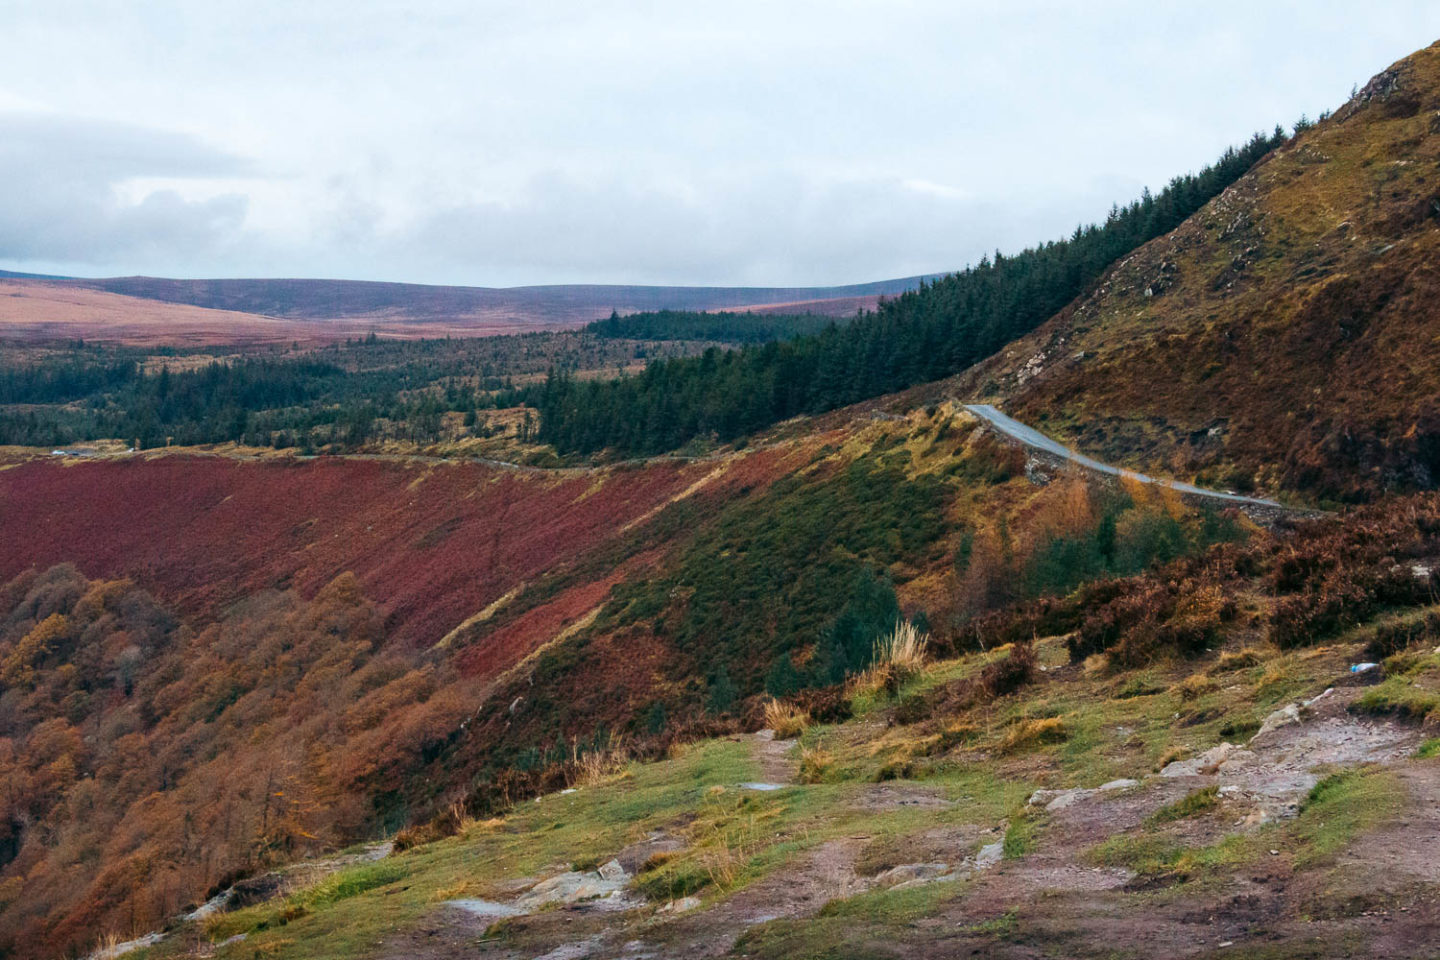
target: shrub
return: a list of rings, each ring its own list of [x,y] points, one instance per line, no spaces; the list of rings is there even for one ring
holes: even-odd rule
[[[1033,681],[1036,670],[1037,660],[1033,647],[1028,641],[1013,644],[1006,657],[986,665],[981,672],[978,685],[988,698],[997,698],[1014,692]]]

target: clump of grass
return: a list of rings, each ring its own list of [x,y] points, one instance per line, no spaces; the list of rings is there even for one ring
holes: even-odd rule
[[[920,631],[913,623],[900,619],[891,632],[880,636],[874,641],[871,666],[850,678],[846,688],[849,695],[879,694],[882,690],[892,697],[897,694],[902,683],[919,672],[923,666],[930,639],[929,635]]]
[[[1404,792],[1399,786],[1393,774],[1383,770],[1356,768],[1330,775],[1318,781],[1306,797],[1294,830],[1307,847],[1297,860],[1302,863],[1324,858],[1343,849],[1356,837],[1395,815],[1402,809]]]
[[[999,916],[985,921],[970,925],[964,928],[968,933],[985,934],[991,935],[1002,939],[1015,932],[1018,927],[1018,918],[1016,910],[1012,909]]]
[[[1437,737],[1428,739],[1420,745],[1416,752],[1415,757],[1422,759],[1429,759],[1440,755],[1440,737]]]
[[[1155,769],[1157,772],[1172,763],[1187,759],[1191,756],[1191,751],[1182,747],[1174,747],[1167,750],[1158,760]]]
[[[876,639],[873,651],[873,661],[877,666],[886,665],[893,667],[903,675],[913,675],[923,668],[930,640],[929,634],[921,632],[912,622],[901,620],[890,633]]]
[[[1173,688],[1183,702],[1190,702],[1206,694],[1214,691],[1218,686],[1205,675],[1196,673],[1188,677]]]
[[[1022,857],[1033,848],[1034,840],[1038,827],[1037,821],[1024,810],[1021,811],[1011,818],[1007,826],[1002,845],[1002,854],[1005,859],[1016,859]]]
[[[796,705],[787,701],[781,701],[772,698],[764,706],[764,721],[767,727],[773,731],[777,739],[791,739],[799,736],[804,730],[809,720],[809,715]]]
[[[390,884],[406,877],[409,872],[408,866],[402,862],[385,860],[336,872],[310,888],[295,895],[292,899],[295,903],[311,909],[330,905],[376,888]]]
[[[613,735],[607,746],[597,749],[582,750],[578,742],[572,747],[572,754],[569,766],[570,786],[593,786],[625,768],[628,761],[628,756],[620,740]]]
[[[414,847],[466,832],[478,823],[471,814],[463,800],[458,800],[453,802],[443,811],[424,824],[406,826],[397,832],[393,839],[394,851],[401,852]]]
[[[822,782],[834,763],[834,757],[823,746],[817,745],[813,747],[804,747],[801,751],[799,771],[799,778],[802,783],[813,784]]]
[[[1039,746],[1064,742],[1068,737],[1069,733],[1062,719],[1057,716],[1037,719],[1023,720],[1013,726],[999,744],[998,749],[1003,753],[1010,753]]]
[[[1156,695],[1164,692],[1165,688],[1151,682],[1143,676],[1136,676],[1129,679],[1115,690],[1112,699],[1130,699]]]
[[[664,902],[690,896],[710,885],[712,881],[710,874],[697,862],[673,862],[673,858],[668,858],[653,869],[643,869],[632,883],[633,888],[651,902]]]
[[[885,763],[877,771],[871,780],[878,783],[892,780],[917,779],[918,768],[910,759],[897,759]]]
[[[1440,696],[1417,687],[1397,678],[1391,678],[1366,691],[1350,708],[1354,711],[1379,716],[1391,716],[1419,723],[1440,711]]]
[[[660,869],[678,857],[678,851],[658,851],[649,855],[640,867],[639,873],[644,874]]]
[[[247,933],[282,926],[333,904],[398,881],[409,875],[410,866],[401,860],[389,859],[342,870],[332,874],[310,887],[285,897],[231,913],[213,915],[206,920],[205,933],[212,940],[222,940],[239,933]]]
[[[1191,792],[1184,797],[1155,811],[1147,820],[1149,824],[1156,825],[1188,818],[1212,809],[1219,804],[1219,785],[1211,785]]]
[[[1261,657],[1254,650],[1246,649],[1238,651],[1222,653],[1216,663],[1211,666],[1208,672],[1212,675],[1253,667],[1261,663]]]

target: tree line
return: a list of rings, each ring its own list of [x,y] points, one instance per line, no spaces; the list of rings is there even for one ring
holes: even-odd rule
[[[596,336],[614,339],[715,341],[725,343],[760,343],[819,333],[834,325],[846,324],[849,319],[810,314],[768,314],[723,311],[711,312],[663,310],[620,316],[616,310],[608,318],[590,323],[585,329]]]
[[[641,374],[607,381],[581,381],[555,369],[543,385],[522,392],[521,398],[541,411],[540,438],[564,453],[591,453],[608,448],[625,455],[655,454],[679,447],[698,436],[730,441],[796,415],[821,412],[956,374],[1038,326],[1086,290],[1111,264],[1148,241],[1171,231],[1288,138],[1279,127],[1270,135],[1259,134],[1197,173],[1174,178],[1158,196],[1149,192],[1125,207],[1113,207],[1104,223],[1080,227],[1067,239],[1047,243],[1008,257],[1000,253],[962,271],[927,282],[842,326],[828,325],[817,333],[651,364]]]

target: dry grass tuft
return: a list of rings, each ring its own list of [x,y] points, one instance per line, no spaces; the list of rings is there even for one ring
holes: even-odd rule
[[[569,779],[571,786],[594,786],[624,769],[628,761],[628,756],[619,738],[613,735],[608,745],[604,748],[582,751],[578,744],[572,748]]]
[[[1172,689],[1180,696],[1182,702],[1189,702],[1217,689],[1217,684],[1207,676],[1198,673],[1190,675]]]
[[[929,635],[920,631],[912,622],[899,621],[892,632],[877,639],[874,646],[874,664],[879,665],[890,665],[904,674],[914,674],[923,667],[930,640]]]
[[[999,744],[998,749],[1003,753],[1010,753],[1042,745],[1064,742],[1068,737],[1068,730],[1059,716],[1021,721],[1015,725]]]
[[[822,746],[818,745],[812,748],[802,748],[799,775],[801,782],[809,784],[820,783],[834,763],[834,757]]]
[[[809,721],[809,715],[795,704],[785,701],[780,701],[772,698],[764,706],[764,721],[767,727],[773,731],[777,739],[791,739],[798,736],[803,732]]]
[[[852,677],[847,686],[847,694],[877,693],[883,689],[893,696],[904,681],[919,672],[924,665],[930,640],[929,634],[920,632],[911,622],[900,620],[890,633],[878,637],[874,642],[872,666]]]
[[[1224,652],[1208,672],[1213,675],[1219,673],[1254,667],[1260,663],[1262,659],[1258,653],[1250,649],[1246,649],[1234,652]]]
[[[639,872],[644,873],[650,872],[658,869],[662,867],[679,856],[679,851],[659,851],[650,854],[641,866]]]

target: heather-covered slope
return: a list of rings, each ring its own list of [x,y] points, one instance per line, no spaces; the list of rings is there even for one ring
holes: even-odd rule
[[[1112,269],[1091,293],[963,379],[969,393],[1005,399],[1006,412],[1074,442],[1085,452],[1241,489],[1296,490],[1317,498],[1365,498],[1387,488],[1430,488],[1440,477],[1440,226],[1440,49],[1437,44],[1384,71],[1332,116],[1301,133],[1171,234],[1150,243]]]
[[[0,818],[0,945],[44,953],[88,942],[102,930],[150,930],[224,879],[430,818],[453,803],[481,813],[563,784],[588,757],[617,745],[652,756],[669,742],[746,723],[763,695],[828,685],[869,664],[875,637],[902,615],[929,622],[939,650],[964,646],[974,613],[1107,572],[1127,572],[1241,533],[1242,521],[1196,513],[1152,493],[1092,489],[1079,477],[1038,487],[1025,473],[1023,456],[975,430],[970,415],[950,406],[896,420],[868,420],[709,461],[583,471],[523,472],[480,465],[345,458],[269,463],[172,454],[77,463],[29,460],[0,471],[0,525],[7,533],[0,643],[0,761],[14,765]]]
[[[709,472],[705,466],[663,463],[637,470],[548,474],[472,464],[410,463],[360,459],[243,462],[213,457],[161,456],[74,464],[36,459],[0,472],[0,524],[8,544],[0,559],[0,580],[25,570],[71,561],[93,577],[131,577],[192,610],[208,612],[262,589],[296,587],[308,595],[343,572],[354,572],[367,595],[384,605],[392,642],[429,646],[466,618],[527,581],[579,561],[634,520],[662,505]]]

